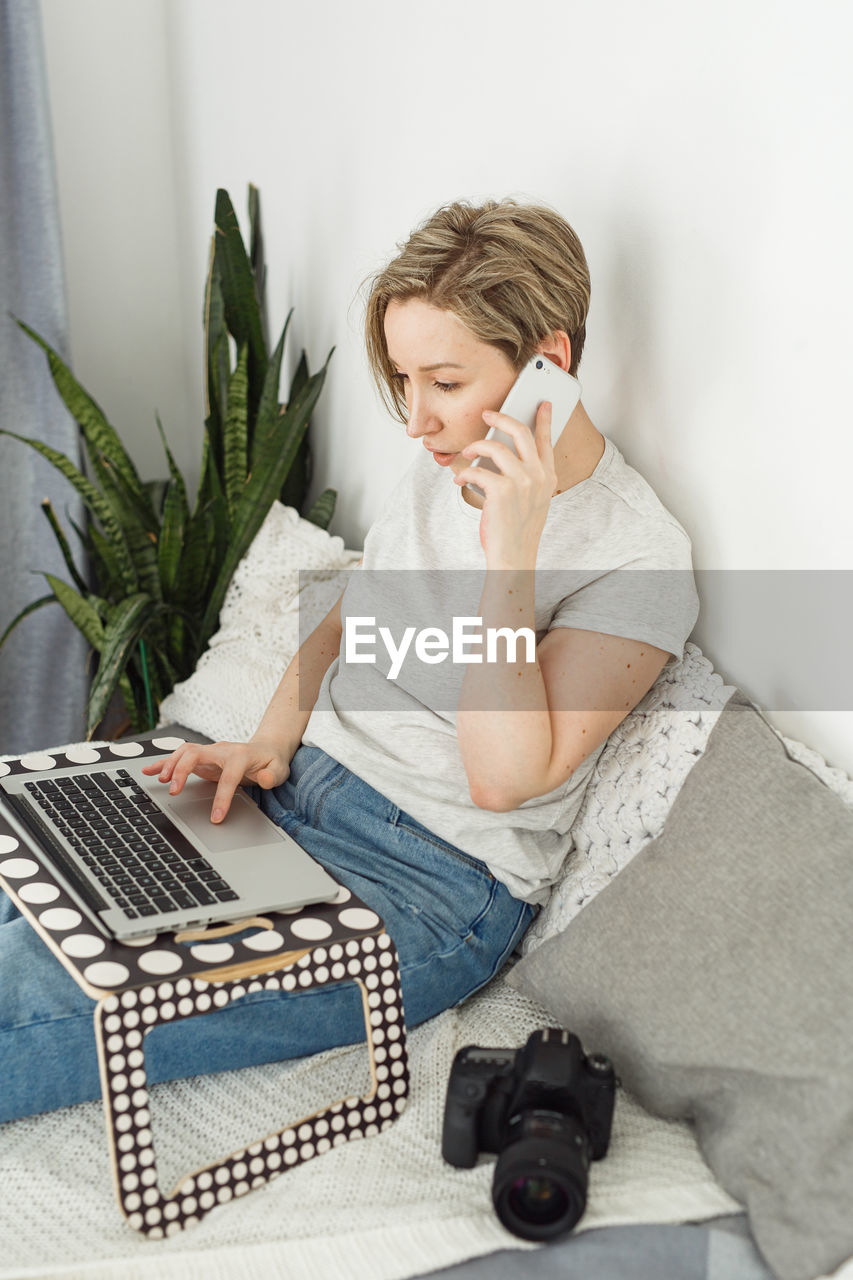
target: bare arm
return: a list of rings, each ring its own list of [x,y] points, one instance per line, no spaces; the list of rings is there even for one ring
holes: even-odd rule
[[[479,807],[500,812],[511,811],[533,797],[546,794],[565,783],[582,761],[602,744],[652,686],[670,654],[647,643],[581,629],[555,627],[537,645],[534,663],[502,657],[498,662],[468,665],[462,683],[457,715],[458,743],[473,802]],[[488,575],[478,610],[485,626],[535,629],[533,572],[526,571]]]
[[[257,729],[248,743],[219,742],[208,745],[185,743],[167,758],[145,766],[143,772],[150,774],[158,773],[159,781],[169,784],[170,794],[178,794],[191,774],[218,783],[212,806],[212,821],[219,822],[226,816],[238,785],[255,783],[266,790],[282,784],[289,775],[291,760],[301,741],[326,671],[339,653],[342,635],[341,608],[342,593],[335,605],[294,655]]]
[[[276,742],[289,762],[299,745],[316,702],[325,673],[340,651],[342,634],[341,607],[342,595],[323,620],[300,647],[291,661],[250,742]]]

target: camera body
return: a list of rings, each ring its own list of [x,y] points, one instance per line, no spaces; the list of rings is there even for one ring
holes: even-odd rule
[[[577,1036],[562,1029],[535,1031],[519,1051],[468,1046],[456,1053],[448,1084],[442,1139],[442,1157],[459,1169],[473,1167],[480,1153],[498,1154],[492,1192],[497,1214],[510,1230],[527,1239],[544,1240],[572,1229],[585,1210],[589,1164],[608,1153],[617,1081],[611,1059],[599,1054],[586,1055]]]

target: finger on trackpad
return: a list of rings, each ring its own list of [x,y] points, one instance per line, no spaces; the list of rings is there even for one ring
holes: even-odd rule
[[[252,801],[237,794],[223,823],[215,824],[211,821],[211,802],[207,800],[187,800],[182,804],[173,806],[175,813],[188,825],[195,835],[213,851],[217,852],[280,843],[283,837],[278,830],[260,811]]]

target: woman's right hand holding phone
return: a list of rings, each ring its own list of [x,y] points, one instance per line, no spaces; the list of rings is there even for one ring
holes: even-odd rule
[[[216,824],[226,817],[238,785],[256,784],[263,789],[271,789],[282,784],[290,774],[290,758],[280,744],[261,740],[247,743],[221,741],[208,745],[186,742],[165,759],[145,765],[142,772],[150,775],[157,774],[160,782],[169,784],[170,794],[180,794],[190,774],[218,783],[212,806],[211,820]]]

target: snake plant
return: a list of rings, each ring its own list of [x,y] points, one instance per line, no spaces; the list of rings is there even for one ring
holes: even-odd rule
[[[99,657],[87,705],[87,736],[91,739],[118,687],[134,732],[155,727],[159,703],[176,682],[189,677],[214,632],[230,579],[276,498],[302,510],[310,475],[310,456],[306,432],[325,379],[332,348],[322,369],[311,376],[303,350],[284,406],[278,402],[281,367],[291,311],[274,351],[270,352],[266,334],[263,261],[257,189],[249,187],[251,242],[247,253],[228,191],[218,190],[205,297],[206,405],[198,493],[192,505],[156,414],[170,477],[145,483],[103,412],[48,343],[21,320],[18,326],[44,350],[56,389],[79,426],[88,462],[87,477],[66,456],[41,441],[4,431],[39,452],[68,479],[83,501],[88,517],[84,529],[70,522],[87,555],[93,580],[90,586],[76,567],[67,537],[48,499],[41,506],[59,545],[72,582],[44,573],[50,592],[26,606],[0,636],[0,648],[20,620],[47,604],[58,602]],[[305,514],[313,523],[328,529],[337,493],[328,488]]]

